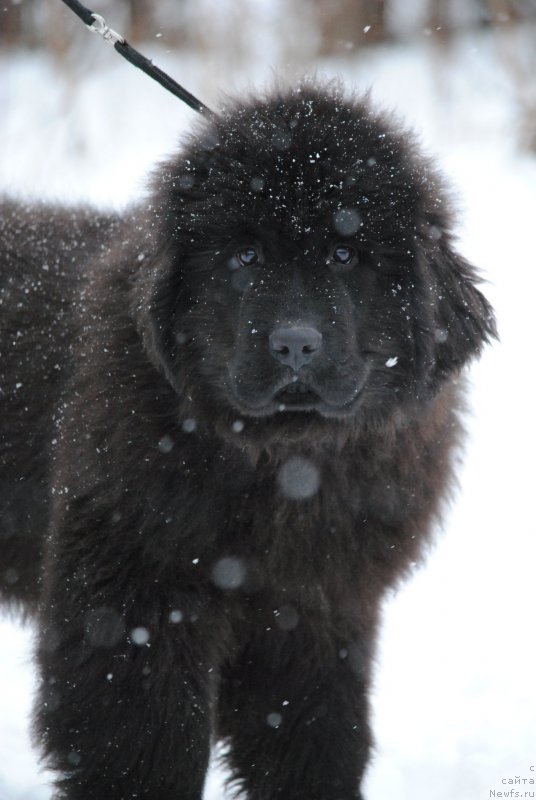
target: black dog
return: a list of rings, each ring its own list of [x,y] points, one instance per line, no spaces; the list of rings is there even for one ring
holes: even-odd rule
[[[360,102],[303,85],[289,94],[229,108],[217,119],[204,120],[180,153],[156,172],[152,197],[122,219],[74,209],[2,206],[0,385],[2,412],[0,463],[2,595],[7,603],[39,614],[41,686],[34,727],[49,766],[58,771],[55,797],[67,800],[200,800],[212,740],[225,739],[232,778],[251,800],[357,800],[370,746],[367,694],[381,596],[418,560],[451,482],[452,462],[460,431],[460,369],[495,333],[491,308],[475,286],[475,272],[451,247],[449,215],[439,178],[408,137]]]

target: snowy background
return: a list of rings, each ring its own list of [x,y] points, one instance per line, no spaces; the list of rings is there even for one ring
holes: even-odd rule
[[[279,1],[264,6],[266,18],[240,59],[235,52],[174,53],[155,35],[139,48],[209,105],[217,105],[220,92],[233,93],[271,83],[274,74],[290,77],[306,70],[322,76],[340,75],[350,88],[371,89],[375,104],[393,109],[420,133],[425,149],[436,154],[456,190],[460,208],[459,249],[482,270],[489,284],[484,289],[496,308],[501,338],[472,369],[472,413],[468,419],[470,434],[460,475],[461,489],[426,566],[386,606],[373,698],[376,750],[365,785],[367,800],[485,800],[492,790],[507,790],[501,779],[536,777],[536,736],[535,531],[534,316],[536,289],[536,157],[521,146],[515,87],[502,50],[530,46],[531,28],[500,36],[492,29],[462,34],[445,50],[432,46],[427,30],[408,40],[322,60],[307,58],[307,47],[300,48],[299,28],[289,29]],[[151,165],[174,149],[195,115],[95,38],[87,35],[80,50],[59,57],[15,47],[0,53],[0,192],[21,196],[84,201],[121,208],[140,195]],[[30,668],[32,631],[6,619],[0,622],[0,800],[49,800],[49,776],[39,770],[37,756],[28,739],[28,716],[35,682]],[[222,798],[221,774],[214,769],[207,786],[206,800]],[[273,44],[278,28],[285,30],[286,46]],[[288,37],[296,36],[297,47],[288,49]]]

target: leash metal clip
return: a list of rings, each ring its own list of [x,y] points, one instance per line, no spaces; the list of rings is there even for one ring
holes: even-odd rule
[[[94,22],[90,25],[87,26],[90,31],[100,35],[113,46],[118,42],[122,44],[125,42],[124,37],[112,29],[108,27],[103,17],[99,14],[93,13]]]

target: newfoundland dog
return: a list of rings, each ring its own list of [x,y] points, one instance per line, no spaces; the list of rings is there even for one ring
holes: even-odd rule
[[[150,195],[124,216],[100,215],[92,210],[6,203],[1,206],[0,257],[0,502],[1,595],[6,605],[38,619],[40,686],[34,721],[35,738],[56,778],[56,800],[200,800],[212,742],[223,740],[232,783],[251,800],[357,800],[371,745],[367,702],[380,604],[385,593],[419,560],[450,489],[463,405],[462,367],[496,334],[491,308],[477,288],[475,270],[452,249],[450,213],[440,178],[409,135],[360,99],[347,99],[337,88],[304,84],[289,92],[232,106],[200,121],[177,155],[156,170]]]

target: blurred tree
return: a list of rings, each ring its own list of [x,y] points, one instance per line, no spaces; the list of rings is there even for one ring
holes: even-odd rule
[[[21,2],[5,2],[0,9],[0,40],[6,44],[11,45],[20,40],[22,29],[22,13]]]
[[[522,146],[536,154],[536,1],[523,2],[516,0],[487,0],[491,17],[496,26],[499,53],[511,78],[519,113],[519,133]]]
[[[138,41],[149,35],[154,28],[154,19],[153,14],[155,3],[150,0],[128,0],[129,13],[130,19],[130,29],[128,38],[133,41]]]
[[[444,0],[429,0],[428,13],[428,18],[427,23],[430,30],[436,40],[443,44],[447,44],[450,40],[453,32],[453,25],[449,6],[450,4]]]
[[[328,55],[344,53],[364,44],[374,44],[389,37],[385,21],[386,0],[311,0],[315,15],[320,37],[319,55]]]

